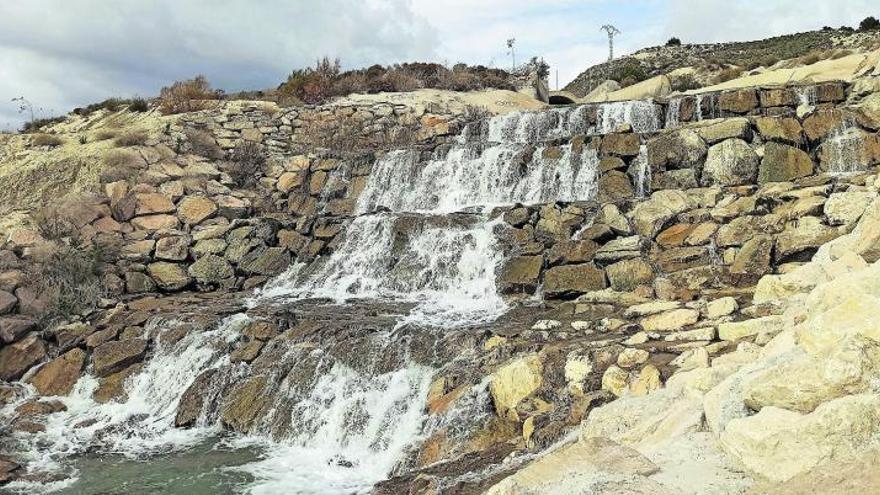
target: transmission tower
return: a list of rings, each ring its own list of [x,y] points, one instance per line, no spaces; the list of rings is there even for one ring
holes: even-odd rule
[[[512,70],[514,71],[516,70],[515,55],[515,50],[514,46],[516,41],[515,38],[509,38],[506,43],[510,54],[512,58]]]
[[[613,44],[614,36],[622,33],[617,28],[610,24],[606,24],[599,29],[606,32],[608,36],[609,42],[609,62],[614,59],[614,53]]]

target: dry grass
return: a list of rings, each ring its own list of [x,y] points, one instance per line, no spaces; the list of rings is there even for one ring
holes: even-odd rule
[[[210,133],[196,129],[187,129],[184,132],[190,145],[192,152],[198,155],[214,160],[220,160],[225,156],[224,152],[218,145],[216,141]]]
[[[263,146],[257,143],[246,141],[242,141],[233,150],[230,157],[231,161],[228,167],[228,172],[233,181],[238,185],[242,187],[246,187],[254,185],[264,173],[267,156]]]
[[[104,155],[103,160],[104,169],[101,174],[100,180],[105,183],[123,180],[130,181],[134,179],[144,164],[143,159],[137,154],[131,151],[125,150],[112,150]]]
[[[42,133],[44,134],[35,134],[31,141],[32,146],[43,147],[41,146],[56,147],[62,145],[65,141],[59,137],[55,135]]]
[[[719,84],[735,79],[739,78],[743,73],[744,69],[740,67],[730,67],[723,69],[720,73],[715,76],[714,81],[715,84]]]
[[[149,138],[149,136],[147,132],[143,130],[132,130],[121,135],[115,139],[114,144],[118,147],[124,147],[141,146],[145,144]]]
[[[103,141],[116,138],[117,134],[117,131],[111,130],[102,130],[95,133],[94,138],[95,141]]]

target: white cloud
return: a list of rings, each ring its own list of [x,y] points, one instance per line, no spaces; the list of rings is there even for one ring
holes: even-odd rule
[[[228,90],[265,88],[280,83],[291,69],[311,64],[322,55],[339,56],[346,66],[433,58],[438,35],[427,20],[414,14],[408,0],[357,1],[337,0],[151,0],[63,0],[0,1],[0,129],[9,120],[20,121],[9,99],[23,94],[45,109],[65,110],[114,95],[155,94],[162,85],[203,72],[218,86]]]

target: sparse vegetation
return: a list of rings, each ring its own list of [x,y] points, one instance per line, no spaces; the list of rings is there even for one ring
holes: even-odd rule
[[[233,181],[238,185],[242,187],[254,185],[263,173],[267,158],[266,153],[262,145],[248,141],[242,141],[233,150],[230,157],[230,163],[228,168],[228,172]]]
[[[103,161],[104,169],[101,174],[101,181],[105,183],[123,180],[130,181],[135,178],[143,163],[142,157],[133,152],[128,150],[120,149],[111,151],[103,155]]]
[[[133,112],[145,112],[149,110],[149,104],[147,100],[143,98],[137,96],[132,98],[128,106],[128,109]]]
[[[125,109],[135,112],[143,112],[149,110],[149,104],[144,98],[136,97],[129,99],[115,97],[74,109],[72,113],[85,117],[87,117],[100,110],[105,110],[112,113]]]
[[[94,137],[95,141],[102,141],[110,139],[114,139],[117,135],[117,132],[112,130],[108,130],[104,129],[106,130],[101,130],[96,133]]]
[[[715,76],[714,81],[715,84],[720,84],[738,78],[743,75],[744,69],[740,67],[729,67],[724,69]]]
[[[672,90],[682,92],[700,88],[702,86],[692,74],[683,74],[671,78],[671,86]]]
[[[869,16],[861,21],[859,25],[859,31],[865,31],[880,30],[880,20],[872,16]]]
[[[54,124],[62,122],[65,120],[65,116],[58,116],[54,117],[37,119],[27,122],[22,126],[21,131],[23,133],[34,133],[40,131],[44,127]]]
[[[678,37],[672,37],[667,41],[665,46],[670,47],[676,47],[681,46],[682,42],[681,41]]]
[[[148,133],[143,130],[132,130],[121,135],[115,139],[114,144],[118,147],[124,147],[141,146],[145,144],[149,138]]]
[[[612,68],[608,78],[619,82],[622,87],[626,87],[648,79],[648,72],[640,61],[628,58],[626,59],[621,59],[612,63]]]
[[[61,145],[65,142],[59,137],[51,134],[42,133],[34,135],[31,141],[32,146],[39,147],[47,146],[50,147],[56,147]]]
[[[356,93],[406,92],[424,88],[432,88],[459,91],[466,91],[490,88],[507,89],[514,89],[510,74],[502,70],[463,64],[457,64],[449,69],[440,64],[428,63],[410,63],[388,66],[374,65],[368,68],[342,72],[339,60],[334,60],[324,57],[313,68],[299,69],[292,72],[286,81],[277,90],[279,102],[283,104],[294,104],[300,102],[311,104],[318,104],[331,98]],[[534,58],[539,77],[549,75],[549,66]]]
[[[198,155],[214,160],[221,160],[224,156],[224,152],[218,145],[213,137],[210,133],[196,129],[188,129],[184,132],[190,145],[192,152]]]
[[[207,109],[214,105],[216,100],[222,97],[222,92],[212,89],[210,84],[204,76],[200,75],[192,79],[175,82],[170,86],[161,89],[159,99],[159,111],[166,115],[180,113],[198,111]]]

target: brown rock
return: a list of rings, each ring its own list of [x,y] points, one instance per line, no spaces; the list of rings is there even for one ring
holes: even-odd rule
[[[12,270],[0,273],[0,290],[12,293],[20,286],[21,286],[25,279],[25,275],[23,271],[19,270]],[[0,259],[0,267],[4,262]]]
[[[113,341],[102,344],[94,350],[92,357],[92,362],[95,375],[102,377],[106,377],[142,360],[146,352],[147,342],[142,339],[131,339],[129,340]]]
[[[284,247],[272,247],[261,251],[255,250],[243,257],[239,265],[240,269],[247,274],[254,275],[278,275],[288,268],[291,260],[289,252]]]
[[[8,317],[0,317],[0,339],[6,345],[19,340],[29,332],[38,328],[34,319],[21,316],[12,316]]]
[[[0,380],[7,381],[13,381],[18,379],[26,373],[29,369],[43,360],[46,356],[46,350],[45,343],[34,334],[21,340],[0,348]]]
[[[549,269],[545,274],[544,281],[544,290],[547,295],[553,297],[575,295],[606,288],[605,273],[590,262],[585,264],[557,266]]]
[[[22,314],[31,315],[39,317],[43,316],[48,309],[48,302],[45,294],[39,295],[31,289],[23,287],[19,287],[14,293],[18,300],[18,312]]]
[[[789,117],[778,118],[768,117],[757,117],[755,121],[759,133],[766,141],[775,141],[793,145],[799,145],[803,140],[803,130],[801,125],[797,119]]]
[[[499,283],[503,292],[517,292],[522,291],[531,292],[535,290],[539,284],[539,279],[543,262],[543,256],[519,256],[508,259],[501,271]]]
[[[548,262],[551,266],[559,264],[563,264],[584,263],[592,260],[599,247],[598,243],[588,240],[564,240],[555,243],[548,253]]]
[[[80,348],[74,348],[41,367],[29,381],[37,390],[39,394],[46,396],[61,395],[68,395],[78,380],[86,358],[85,354]]]
[[[241,334],[252,339],[267,341],[278,335],[278,330],[276,326],[268,321],[258,320],[250,323],[242,330]]]
[[[194,425],[200,416],[212,387],[212,383],[217,371],[216,369],[209,369],[199,375],[186,390],[181,397],[178,407],[175,419],[175,427],[189,427]]]
[[[18,478],[21,473],[21,465],[6,456],[0,456],[0,485],[8,483]]]
[[[260,352],[264,346],[264,342],[257,340],[252,340],[234,350],[230,355],[230,362],[235,363],[242,362],[249,363],[258,357]]]
[[[760,91],[760,101],[762,107],[774,107],[785,106],[794,107],[798,106],[799,100],[798,96],[792,88],[773,88],[771,89],[765,89]]]
[[[279,176],[277,184],[278,190],[285,193],[288,193],[293,190],[302,187],[305,175],[304,172],[284,172]]]
[[[620,156],[638,156],[640,147],[640,138],[638,134],[632,133],[618,133],[605,135],[602,139],[600,151],[605,155]]]
[[[176,216],[164,214],[157,214],[155,215],[140,216],[132,219],[131,223],[136,229],[152,231],[159,230],[167,230],[176,229],[179,225],[178,221]]]
[[[18,299],[12,294],[6,291],[0,290],[0,315],[11,313],[14,309],[18,301]]]
[[[260,414],[269,397],[267,390],[267,378],[263,376],[256,376],[239,383],[227,394],[228,399],[221,411],[222,422],[234,431],[241,432],[248,432]]]
[[[196,225],[214,216],[218,209],[217,205],[208,198],[200,196],[187,196],[179,204],[177,210],[177,215],[181,222],[190,225]]]
[[[722,93],[718,99],[720,110],[740,114],[746,114],[757,108],[759,103],[756,91],[753,89],[742,89]]]
[[[144,215],[149,215],[153,214],[175,212],[175,207],[172,201],[166,195],[158,193],[140,193],[136,195],[136,206],[135,215],[139,216]]]
[[[664,247],[681,246],[685,244],[685,241],[696,228],[697,226],[693,224],[676,224],[664,230],[657,235],[656,239],[657,243]]]
[[[128,378],[141,372],[143,368],[143,364],[139,363],[130,366],[117,372],[100,379],[98,387],[93,394],[93,400],[99,403],[107,403],[111,401],[116,401],[123,402],[128,399],[125,390],[125,384]]]
[[[156,286],[152,279],[144,273],[138,272],[125,272],[125,280],[126,292],[134,294],[153,292],[156,290]]]
[[[214,255],[207,255],[200,258],[188,268],[189,275],[195,279],[199,284],[203,285],[218,284],[222,285],[229,281],[233,280],[235,273],[232,265],[222,257]]]
[[[845,119],[845,115],[843,111],[834,108],[830,109],[820,109],[808,116],[803,123],[803,128],[808,139],[812,142],[816,142],[824,139],[831,131],[841,128]]]
[[[684,129],[663,134],[648,141],[646,146],[650,165],[658,170],[695,168],[701,164],[707,153],[707,145],[697,133],[689,129]]]
[[[614,170],[601,175],[599,179],[598,190],[598,201],[601,203],[613,203],[632,198],[634,195],[633,187],[627,174],[623,172]]]
[[[768,235],[759,235],[747,241],[737,253],[733,263],[730,268],[730,272],[732,275],[754,277],[756,279],[769,272],[771,268],[770,264],[772,251],[774,244],[773,238]]]

